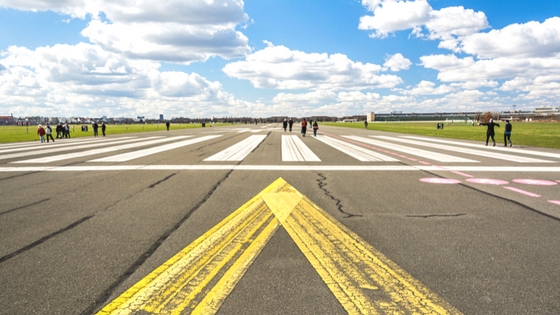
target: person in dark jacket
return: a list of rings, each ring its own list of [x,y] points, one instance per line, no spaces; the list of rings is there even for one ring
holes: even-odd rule
[[[491,117],[488,123],[481,123],[481,125],[483,125],[487,126],[486,141],[486,147],[488,144],[489,138],[492,138],[493,144],[494,147],[496,145],[495,138],[495,133],[494,128],[495,126],[500,127],[500,125],[496,123],[494,123],[492,118]]]
[[[289,125],[289,130],[291,133],[293,124],[294,123],[292,118],[291,117],[288,123]]]
[[[94,121],[92,125],[93,131],[94,138],[95,137],[99,136],[98,135],[98,127],[99,127],[97,123],[97,122]]]
[[[285,120],[284,118],[283,125],[284,132],[286,132],[288,123],[286,118]]]
[[[510,148],[512,146],[511,135],[512,129],[512,125],[509,120],[506,120],[506,122],[504,134],[504,146],[508,146],[507,145],[509,141]]]
[[[106,135],[105,130],[106,132],[106,126],[104,122],[102,122],[101,127],[103,137],[107,136]]]
[[[319,127],[317,121],[315,120],[312,125],[313,131],[315,138],[317,135],[317,134]]]

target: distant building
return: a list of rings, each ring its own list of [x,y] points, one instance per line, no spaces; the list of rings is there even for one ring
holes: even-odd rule
[[[13,115],[9,116],[0,116],[0,125],[14,125],[15,123],[15,119],[14,121]]]
[[[374,122],[375,120],[375,113],[373,112],[369,113],[366,116],[367,123],[368,122]]]

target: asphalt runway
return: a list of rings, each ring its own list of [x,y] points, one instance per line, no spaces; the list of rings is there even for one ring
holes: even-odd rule
[[[95,314],[126,313],[141,314],[197,312],[223,314],[321,314],[372,313],[433,314],[559,314],[560,306],[560,150],[516,146],[506,147],[484,147],[484,129],[479,142],[465,141],[321,126],[318,137],[283,131],[280,124],[208,128],[58,140],[54,143],[0,144],[0,314]],[[157,280],[169,273],[169,281]],[[196,259],[213,260],[206,265]]]

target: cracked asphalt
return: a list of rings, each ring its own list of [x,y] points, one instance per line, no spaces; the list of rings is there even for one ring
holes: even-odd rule
[[[273,170],[237,170],[216,168],[207,170],[186,170],[44,171],[0,172],[0,310],[0,314],[95,314],[98,310],[199,237],[280,177],[382,253],[443,299],[465,314],[557,314],[560,309],[560,292],[557,288],[560,277],[560,224],[558,206],[545,201],[560,196],[559,186],[522,187],[544,196],[539,199],[513,193],[497,186],[482,186],[465,182],[455,185],[438,185],[419,182],[422,177],[463,178],[446,171],[410,171]],[[345,314],[344,310],[285,231],[280,228],[226,299],[218,314]],[[201,160],[244,139],[248,134],[235,132],[232,128],[207,128],[188,132],[194,135],[223,134],[216,139],[127,162],[132,165],[287,165],[281,159],[280,150],[281,124],[259,131],[268,137],[241,162],[205,162]],[[322,159],[322,165],[364,165],[308,136],[303,142]],[[517,178],[560,180],[559,173],[497,172],[488,171],[474,176],[510,181]],[[319,132],[335,135],[388,135],[371,131],[321,127]],[[88,165],[85,158],[56,162],[55,166]],[[482,158],[481,166],[522,165]],[[409,160],[397,162],[369,162],[364,164],[404,166],[415,164]],[[188,131],[173,131],[138,135],[139,137],[181,135]],[[297,166],[318,165],[311,162],[293,162]],[[13,159],[2,161],[0,166],[9,166]],[[258,130],[265,126],[249,126]]]

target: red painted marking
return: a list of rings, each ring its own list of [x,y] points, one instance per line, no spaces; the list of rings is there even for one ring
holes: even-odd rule
[[[453,179],[441,178],[423,178],[419,180],[422,182],[436,184],[457,184],[461,183],[461,181]]]
[[[506,189],[520,193],[531,197],[541,197],[540,195],[529,192],[523,190],[507,186],[509,187],[503,187]]]
[[[501,180],[494,179],[478,178],[470,178],[466,179],[466,181],[474,183],[482,184],[497,185],[504,185],[509,184],[509,182]]]
[[[523,184],[534,185],[549,186],[553,186],[559,184],[556,182],[544,180],[524,179],[515,179],[512,181],[518,183]]]
[[[548,202],[555,204],[560,205],[560,201],[558,200],[548,200]]]

